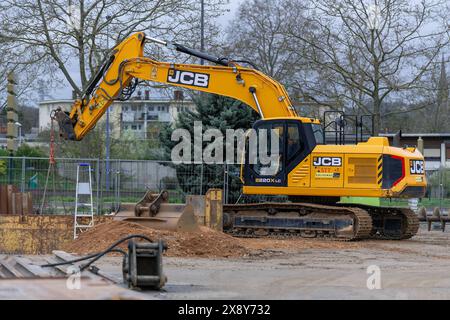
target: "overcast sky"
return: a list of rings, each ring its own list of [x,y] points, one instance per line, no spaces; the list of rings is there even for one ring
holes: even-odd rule
[[[72,89],[67,81],[65,82],[63,87],[53,90],[47,94],[49,95],[45,97],[44,96],[44,100],[51,100],[56,99],[54,100],[65,99],[70,99],[72,94]],[[239,5],[243,0],[230,0],[230,4],[226,6],[230,11],[223,16],[218,19],[219,24],[223,27],[225,27],[229,21],[233,18]],[[69,71],[73,74],[79,74],[78,67],[76,64],[69,67]]]

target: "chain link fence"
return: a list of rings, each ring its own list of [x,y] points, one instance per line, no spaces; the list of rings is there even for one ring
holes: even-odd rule
[[[169,161],[110,160],[108,164],[106,160],[92,159],[79,159],[57,158],[54,166],[50,166],[48,158],[10,157],[0,157],[0,168],[5,168],[0,173],[0,184],[13,184],[22,192],[31,192],[33,199],[33,207],[35,211],[47,214],[55,213],[64,214],[72,214],[75,206],[75,195],[77,179],[77,166],[82,163],[91,165],[92,174],[92,191],[96,208],[95,212],[102,213],[108,213],[118,210],[121,203],[135,203],[141,199],[147,190],[158,192],[162,190],[168,190],[170,195],[170,201],[174,203],[184,203],[187,195],[204,194],[209,188],[220,188],[228,191],[224,198],[233,201],[240,195],[239,170],[230,165],[210,165],[204,164],[176,165]]]
[[[383,199],[381,204],[385,206],[408,207],[414,210],[415,209],[424,206],[430,215],[436,207],[444,214],[450,214],[450,169],[442,167],[438,169],[426,171],[427,182],[428,184],[426,194],[424,198],[420,199]]]
[[[187,195],[205,194],[209,188],[220,188],[224,190],[224,203],[263,201],[287,201],[286,197],[278,196],[241,196],[240,166],[236,165],[182,164],[177,166],[170,161],[109,160],[91,159],[79,159],[57,158],[55,166],[49,171],[49,160],[45,158],[11,157],[0,157],[0,184],[14,184],[21,192],[32,192],[34,210],[44,213],[59,213],[72,214],[74,209],[77,165],[81,163],[89,163],[92,170],[92,188],[95,205],[95,213],[108,213],[118,210],[121,203],[135,203],[141,199],[147,190],[158,192],[162,190],[168,190],[170,195],[170,201],[174,203],[184,203]],[[420,199],[419,206],[424,206],[430,211],[437,207],[443,212],[448,212],[450,207],[450,169],[441,169],[427,172],[428,188],[426,198]],[[410,206],[407,199],[383,199],[381,204],[387,206],[399,206],[406,207]],[[46,196],[43,204],[44,190],[46,190]],[[46,180],[49,173],[49,178],[46,188]]]

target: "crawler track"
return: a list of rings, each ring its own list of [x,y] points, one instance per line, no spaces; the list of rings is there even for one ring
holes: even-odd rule
[[[385,207],[378,207],[356,204],[350,206],[360,208],[367,211],[372,216],[373,222],[373,226],[370,238],[384,240],[401,240],[408,239],[417,234],[420,222],[418,216],[411,210],[407,208]]]
[[[231,235],[239,237],[267,237],[284,238],[289,237],[324,238],[342,241],[346,241],[366,239],[395,240],[409,239],[417,233],[419,226],[419,220],[415,213],[408,209],[401,208],[375,207],[363,205],[349,204],[326,205],[307,203],[271,203],[264,203],[224,205],[224,231]]]
[[[369,213],[363,209],[355,207],[340,207],[316,204],[302,203],[257,203],[253,204],[224,205],[224,231],[234,236],[241,237],[295,237],[316,238],[316,237],[346,241],[368,238],[372,231],[372,219]]]

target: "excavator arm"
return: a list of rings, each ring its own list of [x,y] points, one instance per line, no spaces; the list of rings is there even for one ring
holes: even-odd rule
[[[229,97],[236,99],[246,104],[258,112],[263,119],[279,117],[288,118],[297,116],[285,88],[278,82],[257,70],[243,67],[232,61],[216,58],[180,45],[167,43],[159,40],[152,39],[150,40],[173,48],[178,51],[202,57],[214,62],[220,66],[211,66],[187,64],[177,64],[157,61],[144,56],[144,45],[147,40],[144,33],[136,33],[125,40],[113,49],[110,57],[86,90],[82,98],[75,101],[69,114],[59,111],[56,116],[62,134],[66,139],[75,140],[81,140],[96,124],[114,100],[121,99],[134,88],[139,80],[166,84]],[[314,122],[310,118],[305,118],[305,122]]]

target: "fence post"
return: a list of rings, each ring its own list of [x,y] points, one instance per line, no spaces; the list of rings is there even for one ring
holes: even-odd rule
[[[157,185],[159,181],[160,183],[161,185],[161,181],[159,177],[159,169],[160,165],[159,162],[153,162],[155,163],[156,179],[155,184]],[[152,167],[148,165],[148,163],[145,164],[145,165],[147,172],[147,178],[148,176],[148,170]]]
[[[117,207],[116,211],[118,211],[121,205],[121,192],[120,194],[121,186],[121,159],[117,160],[117,167],[118,165],[117,172]]]
[[[26,160],[24,156],[22,158],[22,164],[21,181],[21,192],[24,193],[25,191],[25,166],[26,168],[25,162]]]
[[[100,178],[100,159],[97,159],[97,168],[96,172],[97,188],[97,215],[100,215],[101,209],[102,208],[100,204],[100,197],[99,188],[101,187]]]
[[[11,151],[10,154],[8,164],[8,184],[12,185],[13,183],[13,171],[14,167],[13,154]]]
[[[228,186],[228,164],[226,161],[223,165],[224,171],[224,182],[223,191],[224,195],[223,200],[224,204],[227,204],[228,202],[228,190],[227,192]]]
[[[200,195],[203,195],[203,180],[204,168],[204,164],[202,161],[200,171]]]

